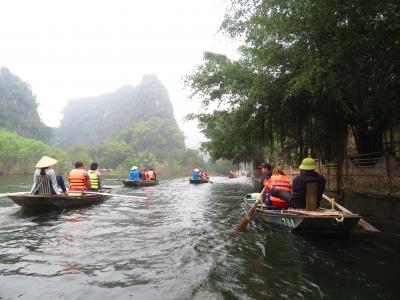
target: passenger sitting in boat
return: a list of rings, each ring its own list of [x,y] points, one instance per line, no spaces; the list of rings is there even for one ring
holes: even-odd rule
[[[98,169],[98,163],[96,162],[92,162],[90,168],[90,169],[88,172],[90,183],[91,190],[100,190],[102,185],[102,176]]]
[[[84,191],[88,189],[90,189],[90,181],[88,173],[84,168],[83,162],[79,161],[78,160],[75,164],[75,169],[72,170],[69,174],[69,191]]]
[[[156,175],[152,167],[147,173],[149,181],[150,180],[156,180]]]
[[[57,160],[47,156],[43,156],[36,165],[36,169],[34,173],[34,182],[31,190],[31,194],[46,194],[50,195],[51,194],[55,195],[56,194],[60,194],[58,187],[57,180],[55,172],[51,167],[57,163]]]
[[[146,180],[146,171],[143,167],[140,172],[140,179],[142,180]],[[140,171],[140,168],[139,169]]]
[[[261,192],[264,187],[264,183],[269,180],[272,175],[272,166],[268,163],[261,163],[261,165],[257,168],[260,169],[261,174],[259,179],[260,181],[259,188],[259,192]]]
[[[291,191],[291,185],[289,177],[288,177],[282,169],[282,168],[278,166],[274,171],[272,176],[271,177],[266,183],[268,183],[273,189],[286,191],[290,193]],[[288,201],[285,200],[278,197],[275,197],[270,194],[270,190],[266,185],[266,195],[265,199],[267,199],[267,206],[286,208],[288,207]]]
[[[316,167],[316,161],[310,157],[307,158],[303,159],[302,163],[299,167],[300,171],[300,175],[294,178],[292,184],[292,191],[291,193],[285,190],[281,190],[273,188],[271,184],[267,182],[265,185],[267,187],[271,190],[270,194],[275,197],[288,201],[289,207],[296,208],[306,208],[306,202],[307,184],[313,182],[317,183],[317,207],[319,207],[322,199],[322,195],[325,190],[326,181],[324,177],[319,174],[315,171]]]
[[[128,175],[128,180],[130,180],[139,181],[140,179],[140,172],[138,168],[139,167],[133,166],[130,171]]]
[[[204,180],[208,178],[208,175],[206,171],[205,170],[201,170],[200,173],[200,177],[203,181]]]
[[[192,179],[196,180],[200,180],[200,176],[199,169],[196,168],[196,170],[195,168],[192,174]]]

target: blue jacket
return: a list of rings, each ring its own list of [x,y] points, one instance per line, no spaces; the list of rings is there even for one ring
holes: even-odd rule
[[[140,172],[137,168],[136,170],[130,170],[129,174],[128,175],[128,180],[132,180],[139,181],[140,179]]]
[[[199,172],[193,172],[192,175],[192,179],[199,180],[200,179]]]

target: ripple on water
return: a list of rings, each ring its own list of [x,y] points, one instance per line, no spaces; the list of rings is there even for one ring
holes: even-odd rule
[[[0,297],[27,299],[53,299],[57,298],[78,299],[270,299],[337,299],[341,298],[376,299],[396,299],[396,276],[399,265],[398,245],[399,236],[393,228],[381,235],[352,234],[350,238],[326,239],[296,236],[283,228],[266,226],[255,220],[249,223],[247,233],[237,235],[235,229],[246,211],[240,204],[243,195],[252,190],[251,182],[242,178],[231,180],[222,177],[212,178],[214,184],[190,185],[187,179],[162,180],[158,186],[138,189],[132,189],[117,185],[113,191],[122,194],[146,196],[146,200],[113,197],[103,204],[81,209],[34,213],[22,211],[2,197],[0,209]],[[384,213],[385,217],[395,220],[394,224],[400,224],[396,215]]]

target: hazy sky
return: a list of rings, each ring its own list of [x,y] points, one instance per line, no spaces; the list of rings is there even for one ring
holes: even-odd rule
[[[187,147],[197,147],[201,138],[194,123],[183,123],[183,117],[190,112],[195,112],[198,108],[198,104],[187,100],[190,91],[183,89],[183,76],[202,61],[203,52],[207,50],[226,54],[231,57],[235,55],[235,46],[218,31],[228,1],[216,0],[112,0],[107,1],[95,0],[38,0],[32,1],[10,0],[0,0],[0,64],[30,84],[39,104],[39,112],[43,121],[50,126],[58,126],[62,116],[60,112],[70,99],[99,95],[113,91],[124,85],[138,85],[144,74],[155,73],[168,89],[178,123],[185,133]]]

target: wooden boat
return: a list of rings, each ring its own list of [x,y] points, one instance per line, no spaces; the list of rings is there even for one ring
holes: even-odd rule
[[[17,204],[22,207],[37,208],[73,208],[86,206],[100,203],[104,201],[112,195],[104,195],[104,193],[108,193],[112,191],[110,189],[98,191],[103,195],[94,194],[78,193],[74,194],[50,195],[34,195],[26,192],[7,194],[7,197]]]
[[[229,175],[228,178],[238,178],[238,176],[233,175]]]
[[[321,208],[312,211],[308,211],[304,209],[267,209],[265,205],[262,209],[259,205],[255,212],[255,216],[264,223],[281,225],[287,227],[294,233],[332,233],[339,234],[348,232],[356,226],[361,217],[361,215],[339,211]],[[244,202],[248,207],[252,207],[259,193],[254,193],[252,194],[247,194],[244,198]]]
[[[160,184],[158,180],[141,180],[137,181],[133,180],[122,180],[123,184],[128,187],[135,187],[148,186],[152,186]]]
[[[209,182],[209,177],[205,178],[207,179],[195,179],[189,178],[189,182],[192,184],[196,184],[207,183]]]

